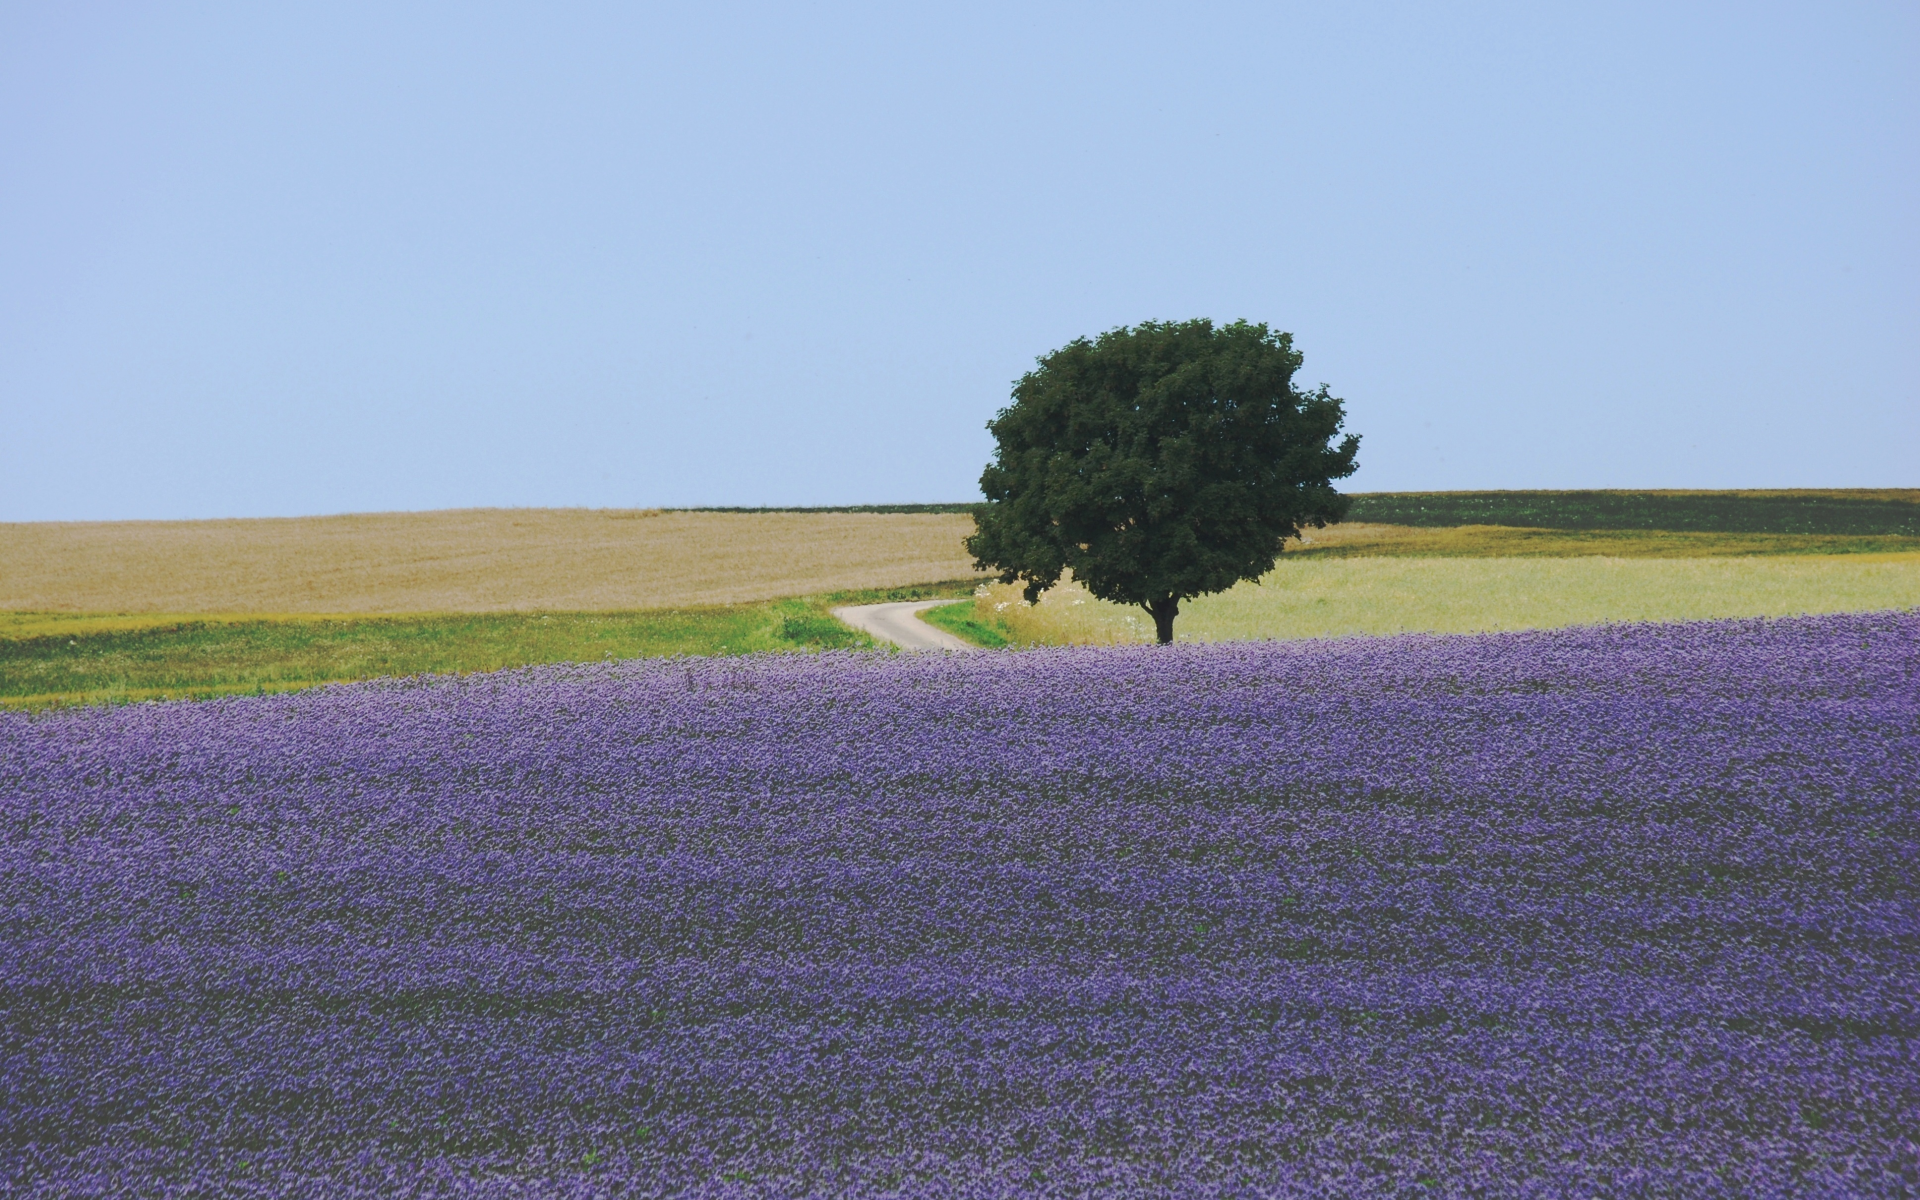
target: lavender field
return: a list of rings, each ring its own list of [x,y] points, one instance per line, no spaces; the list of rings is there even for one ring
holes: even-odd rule
[[[1901,1195],[1920,1182],[1920,615],[1892,613],[1486,636],[904,656],[842,654],[638,662],[346,687],[258,698],[0,718],[0,1194],[971,1196]]]

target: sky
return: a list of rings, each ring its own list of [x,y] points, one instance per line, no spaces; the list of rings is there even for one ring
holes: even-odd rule
[[[53,4],[0,2],[0,520],[226,517],[491,506],[811,505],[972,500],[993,444],[985,426],[1036,358],[1076,338],[1149,319],[1244,318],[1289,331],[1306,358],[1299,382],[1330,385],[1363,443],[1349,489],[1920,486],[1920,6],[1904,3],[933,5]]]

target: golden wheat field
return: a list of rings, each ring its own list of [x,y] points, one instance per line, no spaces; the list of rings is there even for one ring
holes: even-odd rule
[[[479,509],[430,512],[206,521],[0,523],[0,611],[133,613],[395,613],[542,610],[585,612],[745,602],[843,589],[882,588],[975,575],[961,541],[974,527],[966,514],[709,513],[645,510]]]
[[[1178,640],[1205,641],[1433,632],[1462,633],[1630,621],[1663,621],[1920,607],[1920,554],[1671,558],[1412,557],[1290,558],[1261,581],[1186,603],[1175,627]],[[1069,644],[1151,641],[1152,623],[1144,614],[1094,599],[1070,579],[1027,607],[1016,585],[984,584],[976,601],[977,616],[997,623],[1014,643]]]

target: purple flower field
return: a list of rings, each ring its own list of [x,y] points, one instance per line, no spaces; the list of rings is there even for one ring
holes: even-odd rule
[[[1539,1195],[1900,1195],[1920,1187],[1920,614],[1896,613],[1485,636],[914,656],[836,655],[651,661],[352,686],[265,698],[0,717],[0,1189],[6,1195]]]

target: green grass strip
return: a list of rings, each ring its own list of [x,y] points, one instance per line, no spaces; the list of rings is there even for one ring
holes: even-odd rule
[[[831,605],[971,595],[973,580],[905,588],[873,589],[744,604],[619,612],[527,612],[358,616],[9,613],[0,618],[0,708],[33,709],[79,704],[268,693],[365,678],[488,671],[543,663],[874,647],[872,639],[834,619],[827,610]]]
[[[1002,648],[1013,644],[1013,639],[1002,625],[978,613],[974,604],[949,604],[921,611],[918,615],[925,622],[950,633],[973,645],[988,648]]]

